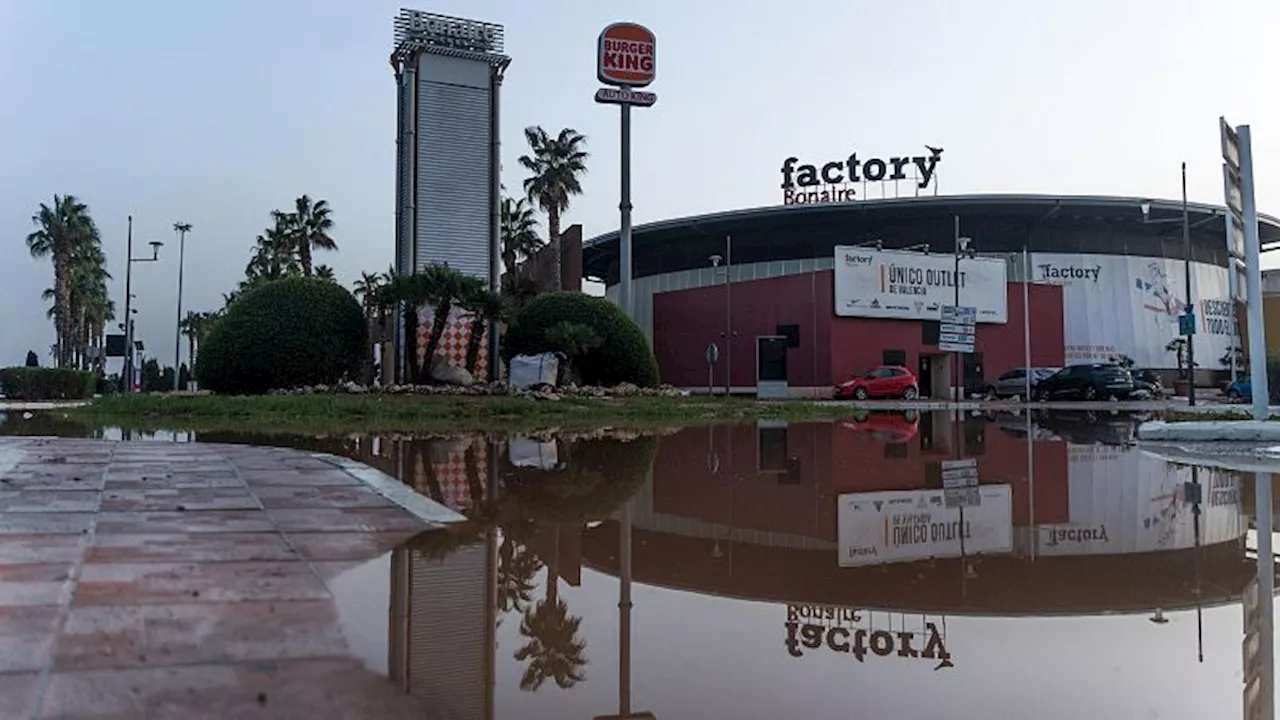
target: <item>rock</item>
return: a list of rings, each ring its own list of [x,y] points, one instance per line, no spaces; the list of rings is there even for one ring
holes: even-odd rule
[[[368,392],[366,388],[354,382],[349,381],[343,385],[343,390],[350,394],[364,394]]]
[[[475,383],[472,374],[463,368],[451,366],[443,356],[437,354],[433,356],[430,371],[430,377],[437,382],[463,387],[469,387]]]
[[[640,393],[640,388],[634,384],[627,382],[619,384],[612,389],[612,394],[616,396],[623,397],[635,396]]]

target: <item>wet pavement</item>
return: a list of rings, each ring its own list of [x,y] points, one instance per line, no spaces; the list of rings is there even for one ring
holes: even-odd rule
[[[0,699],[22,684],[74,674],[72,691],[89,697],[104,647],[147,698],[150,717],[252,712],[255,662],[216,665],[241,669],[205,679],[182,674],[220,654],[265,652],[268,639],[294,657],[271,678],[298,693],[279,705],[270,690],[264,717],[340,717],[342,711],[315,699],[354,665],[350,697],[410,701],[424,718],[845,717],[1221,718],[1273,716],[1274,582],[1271,535],[1254,529],[1274,525],[1274,477],[1158,457],[1136,441],[1145,413],[1079,409],[1074,412],[1001,413],[854,412],[836,423],[762,422],[656,431],[426,437],[389,434],[310,438],[229,433],[144,433],[108,428],[81,429],[128,453],[154,447],[178,457],[235,444],[280,445],[349,458],[378,469],[467,519],[442,530],[350,534],[333,530],[374,524],[365,496],[344,494],[349,485],[293,482],[290,472],[245,484],[263,507],[243,510],[218,473],[192,472],[181,480],[207,510],[169,511],[172,497],[104,479],[100,495],[135,507],[100,512],[91,545],[80,551],[76,504],[59,477],[44,478],[64,530],[35,545],[0,542],[0,564],[30,565],[35,554],[82,565],[95,605],[64,604],[58,581],[31,569],[5,577],[16,597],[32,597],[0,622],[0,658],[35,656],[27,627],[62,621],[75,639],[55,650],[48,675],[0,666]],[[287,623],[262,610],[260,573],[207,574],[201,586],[138,573],[141,566],[165,573],[217,554],[231,570],[307,562],[326,596],[291,575],[273,589],[296,594]],[[253,607],[226,621],[224,639],[193,642],[188,628],[209,618],[175,592],[225,593],[219,604]],[[241,705],[166,706],[183,692],[227,694]],[[151,658],[164,646],[189,658],[161,672]],[[345,717],[394,717],[395,710],[361,708]],[[237,537],[274,532],[281,542],[246,543]],[[121,587],[151,601],[120,606]],[[177,535],[138,548],[130,536]],[[149,642],[144,664],[131,643]]]
[[[63,439],[0,440],[0,718],[150,718],[419,717],[411,701],[356,655],[333,587],[347,570],[384,555],[429,526],[331,463],[294,450],[210,445],[137,444]]]

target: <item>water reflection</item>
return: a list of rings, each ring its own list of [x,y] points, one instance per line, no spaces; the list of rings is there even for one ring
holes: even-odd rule
[[[1141,451],[1133,441],[1141,417],[1122,413],[965,416],[899,413],[852,415],[839,423],[761,423],[680,429],[657,435],[595,433],[527,436],[266,438],[228,433],[134,438],[273,443],[354,457],[391,474],[469,518],[450,530],[425,533],[383,558],[348,570],[332,582],[352,651],[439,717],[955,717],[1272,717],[1274,567],[1271,528],[1273,479],[1171,464]]]

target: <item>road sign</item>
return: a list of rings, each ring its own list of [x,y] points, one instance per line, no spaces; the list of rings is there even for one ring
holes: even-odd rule
[[[969,353],[974,351],[976,331],[977,307],[945,305],[941,309],[941,320],[939,328],[938,348],[943,351]]]
[[[626,87],[643,87],[652,83],[656,76],[656,40],[654,34],[643,26],[632,23],[615,23],[606,27],[599,36],[597,61],[599,81],[605,84]]]
[[[656,93],[631,90],[623,88],[599,88],[595,95],[595,101],[599,103],[648,107],[655,104],[657,98]]]
[[[1224,117],[1220,117],[1220,133],[1221,151],[1223,159],[1233,168],[1238,171],[1241,167],[1238,134],[1229,124]]]
[[[1178,316],[1179,334],[1183,336],[1190,336],[1195,334],[1196,317],[1192,311]]]

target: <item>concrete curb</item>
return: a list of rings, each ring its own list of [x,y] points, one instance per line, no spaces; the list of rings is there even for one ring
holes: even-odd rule
[[[310,453],[311,457],[330,463],[356,478],[383,497],[402,508],[427,524],[438,527],[465,521],[466,517],[418,493],[401,481],[375,468],[347,458],[323,453]]]
[[[1195,421],[1181,422],[1149,421],[1139,426],[1137,433],[1139,440],[1155,442],[1215,442],[1270,443],[1280,444],[1280,422],[1241,420],[1237,421]]]
[[[92,404],[89,400],[75,401],[16,401],[0,400],[0,412],[45,411],[83,407]]]

